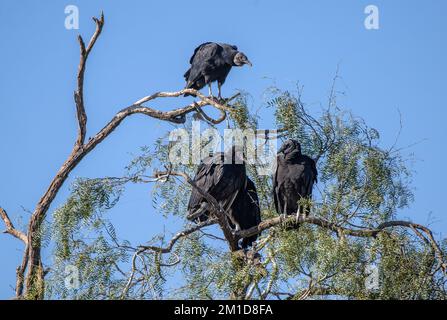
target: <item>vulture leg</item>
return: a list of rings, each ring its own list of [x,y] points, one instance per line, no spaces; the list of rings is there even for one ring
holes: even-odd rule
[[[283,215],[282,214],[284,220],[285,219],[287,218],[287,203],[285,200],[284,204]]]
[[[213,97],[212,91],[212,87],[211,83],[208,84],[209,88],[209,96],[212,97]]]
[[[299,219],[301,215],[301,205],[298,205],[298,208],[296,214],[296,221],[297,225],[299,223]]]
[[[218,83],[218,99],[221,100],[222,100],[221,91],[221,87],[222,85],[219,81]]]

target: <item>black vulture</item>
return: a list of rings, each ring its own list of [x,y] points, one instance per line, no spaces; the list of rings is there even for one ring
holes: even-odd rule
[[[241,189],[245,188],[246,182],[246,171],[244,162],[240,160],[236,162],[236,155],[233,148],[231,159],[233,163],[225,163],[224,153],[220,152],[211,157],[205,158],[200,165],[193,180],[198,188],[215,198],[221,207],[227,211],[231,206]],[[200,222],[206,221],[209,216],[209,205],[206,200],[199,192],[196,188],[193,188],[188,205],[188,219]],[[235,224],[237,228],[239,226]]]
[[[200,165],[193,180],[198,188],[212,196],[227,213],[228,221],[230,225],[235,231],[248,229],[259,224],[261,220],[260,214],[259,203],[255,185],[246,175],[246,170],[245,165],[241,159],[238,159],[233,148],[232,151],[232,163],[225,163],[223,153],[217,153],[212,157],[205,158]],[[188,205],[188,219],[197,222],[204,222],[209,218],[210,206],[205,199],[196,188],[193,188]],[[253,243],[257,239],[257,235],[242,240],[242,247],[245,249]],[[237,158],[239,162],[234,162]]]
[[[205,42],[196,48],[190,60],[191,67],[186,72],[184,76],[186,83],[186,88],[192,88],[198,90],[202,89],[205,85],[209,85],[209,95],[212,96],[211,82],[218,81],[218,98],[221,99],[221,87],[224,83],[228,74],[233,66],[242,66],[245,64],[252,65],[244,53],[240,52],[236,46],[222,43]],[[189,94],[185,94],[187,97]]]
[[[275,174],[273,178],[273,190],[274,202],[276,210],[279,214],[289,215],[296,214],[297,218],[301,214],[308,215],[309,209],[300,208],[298,203],[301,198],[311,198],[314,183],[317,182],[317,171],[315,161],[309,157],[301,153],[301,145],[295,140],[287,140],[278,151],[277,156],[277,166]]]

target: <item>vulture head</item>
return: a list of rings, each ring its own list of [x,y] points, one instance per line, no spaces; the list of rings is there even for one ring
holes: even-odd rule
[[[291,139],[289,139],[284,143],[278,151],[278,154],[283,154],[286,159],[295,157],[301,155],[301,146],[299,142],[295,140]]]
[[[250,62],[245,54],[241,52],[237,52],[233,59],[233,62],[235,66],[242,66],[245,64],[249,64],[247,65],[252,66],[252,63]]]

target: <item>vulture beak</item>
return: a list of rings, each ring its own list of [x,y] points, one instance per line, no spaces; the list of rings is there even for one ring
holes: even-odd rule
[[[252,67],[252,63],[248,60],[247,61],[246,59],[245,64],[247,64],[251,67]]]

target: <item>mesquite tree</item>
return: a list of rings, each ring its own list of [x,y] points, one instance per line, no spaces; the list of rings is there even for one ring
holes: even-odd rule
[[[303,104],[299,90],[294,93],[271,88],[266,96],[265,107],[275,118],[278,129],[267,133],[267,139],[281,140],[291,138],[299,140],[305,153],[316,159],[320,176],[312,200],[302,204],[312,208],[308,217],[278,216],[274,209],[271,191],[271,177],[259,174],[257,165],[250,164],[246,170],[257,186],[263,222],[251,229],[232,232],[222,209],[211,196],[198,188],[191,179],[196,169],[195,164],[172,164],[167,159],[172,146],[166,134],[146,148],[124,169],[122,177],[100,177],[93,179],[78,179],[71,187],[71,194],[64,204],[49,214],[48,209],[67,177],[80,161],[109,135],[126,117],[138,113],[190,129],[193,119],[213,128],[227,120],[227,126],[258,132],[258,115],[251,113],[246,94],[237,94],[220,102],[190,88],[176,92],[160,92],[143,98],[118,112],[107,125],[86,142],[87,119],[83,96],[83,82],[87,58],[102,31],[104,20],[103,15],[98,19],[94,18],[97,28],[88,45],[79,36],[80,52],[77,88],[74,94],[79,130],[73,150],[36,206],[26,232],[16,229],[4,209],[0,208],[0,214],[6,226],[6,232],[22,241],[25,247],[23,261],[17,269],[16,298],[131,299],[184,298],[189,299],[303,299],[332,296],[361,299],[446,299],[444,254],[447,246],[446,240],[436,240],[429,229],[416,223],[395,220],[398,210],[405,210],[412,201],[411,175],[404,157],[396,146],[381,147],[379,133],[364,121],[337,107],[336,92],[332,89],[327,107],[311,112]],[[171,238],[162,232],[154,235],[143,244],[130,242],[119,237],[119,227],[112,224],[106,214],[117,204],[129,184],[149,184],[153,191],[153,204],[161,220],[180,216],[185,225]],[[192,188],[197,188],[210,203],[212,213],[209,220],[196,225],[186,220],[188,198]],[[185,92],[197,95],[198,101],[170,111],[155,110],[145,104],[161,97],[181,97]],[[259,233],[258,241],[251,250],[244,252],[237,245],[239,239]],[[51,246],[52,260],[43,264],[40,252],[44,246]],[[215,119],[203,110],[207,105],[220,111],[220,116]],[[70,269],[76,271],[77,277],[71,278]],[[298,222],[299,229],[287,227]]]

